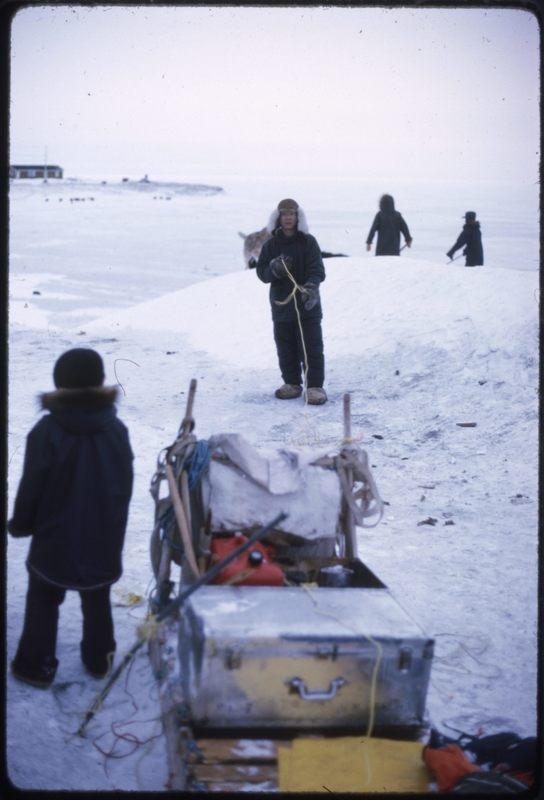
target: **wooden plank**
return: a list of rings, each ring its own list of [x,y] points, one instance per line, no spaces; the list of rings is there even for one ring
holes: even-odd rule
[[[265,781],[259,784],[253,783],[245,783],[224,781],[226,782],[212,782],[205,785],[205,789],[210,793],[224,793],[261,792],[278,793],[278,785],[277,781]]]
[[[269,780],[277,781],[278,777],[278,772],[277,765],[227,764],[198,764],[192,765],[191,772],[192,779],[202,783],[221,782],[227,781],[257,783]]]
[[[180,728],[178,716],[178,707],[182,699],[176,684],[172,685],[167,676],[167,691],[160,691],[161,716],[163,721],[166,744],[170,788],[176,790],[184,790],[186,786],[187,772],[187,765],[180,752]],[[149,642],[149,655],[156,674],[160,674],[164,664],[162,656],[162,642],[159,636]]]
[[[266,762],[273,763],[277,761],[277,750],[278,744],[285,746],[286,742],[266,739],[231,739],[216,738],[212,739],[196,739],[197,752],[193,753],[191,757],[191,763],[212,763],[219,762],[223,763]]]

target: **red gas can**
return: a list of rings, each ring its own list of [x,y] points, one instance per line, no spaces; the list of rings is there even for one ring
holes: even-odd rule
[[[271,554],[269,548],[257,541],[254,545],[228,564],[210,583],[217,584],[226,584],[252,586],[282,586],[284,582],[283,572],[279,566],[270,561]],[[247,542],[247,538],[242,534],[237,534],[226,538],[216,537],[211,540],[211,565],[217,563],[225,558],[243,543]]]

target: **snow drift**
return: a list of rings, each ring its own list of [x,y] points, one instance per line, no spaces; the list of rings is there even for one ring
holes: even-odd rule
[[[499,350],[503,358],[519,356],[525,350],[527,333],[534,353],[537,339],[538,305],[537,282],[535,273],[494,269],[490,267],[464,268],[457,265],[440,265],[420,260],[403,261],[393,257],[378,257],[374,259],[328,259],[326,280],[321,286],[327,359],[395,350],[399,344],[414,349],[432,346],[446,351],[459,350],[466,356],[481,358]],[[253,271],[241,271],[224,275],[102,317],[86,326],[88,331],[120,332],[135,330],[161,331],[183,334],[194,349],[203,350],[222,363],[253,369],[274,367],[276,358],[271,332],[268,287],[260,282]]]

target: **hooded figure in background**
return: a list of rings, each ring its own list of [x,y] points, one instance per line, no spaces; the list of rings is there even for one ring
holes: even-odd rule
[[[83,633],[80,646],[81,659],[88,672],[95,678],[104,677],[109,671],[116,646],[110,599],[110,587],[122,574],[122,553],[133,481],[133,456],[126,427],[116,415],[117,388],[103,385],[104,371],[101,355],[89,348],[75,348],[62,354],[55,364],[53,377],[56,389],[40,395],[41,408],[46,412],[27,435],[23,470],[8,528],[13,537],[32,537],[26,561],[29,577],[23,632],[10,670],[17,679],[44,689],[52,683],[57,669],[56,646],[59,611],[67,590],[77,590],[80,595],[83,618]]]
[[[452,261],[455,251],[464,246],[465,266],[476,266],[484,264],[483,255],[483,249],[481,235],[480,224],[476,219],[476,212],[472,211],[467,211],[464,216],[465,224],[458,238],[455,243],[446,254]]]
[[[376,231],[378,235],[375,256],[400,256],[400,234],[402,233],[407,246],[411,247],[412,239],[407,225],[400,212],[395,210],[394,199],[390,194],[384,194],[380,199],[379,204],[380,210],[376,215],[366,241],[368,251],[370,251],[373,238]]]
[[[281,201],[271,215],[267,227],[272,237],[263,245],[256,267],[257,275],[262,282],[271,284],[269,295],[272,312],[274,336],[281,373],[284,383],[274,394],[279,399],[292,399],[301,396],[304,384],[306,403],[314,405],[326,403],[327,397],[324,387],[324,354],[321,324],[322,312],[318,285],[325,279],[325,271],[319,246],[316,240],[308,231],[308,226],[303,209],[292,198]]]

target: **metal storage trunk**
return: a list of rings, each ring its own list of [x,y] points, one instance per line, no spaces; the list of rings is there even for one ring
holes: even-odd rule
[[[404,611],[385,588],[336,588],[207,586],[197,591],[182,609],[179,634],[180,681],[191,718],[197,725],[213,727],[365,727],[372,717],[375,728],[418,727],[422,725],[434,644]]]

